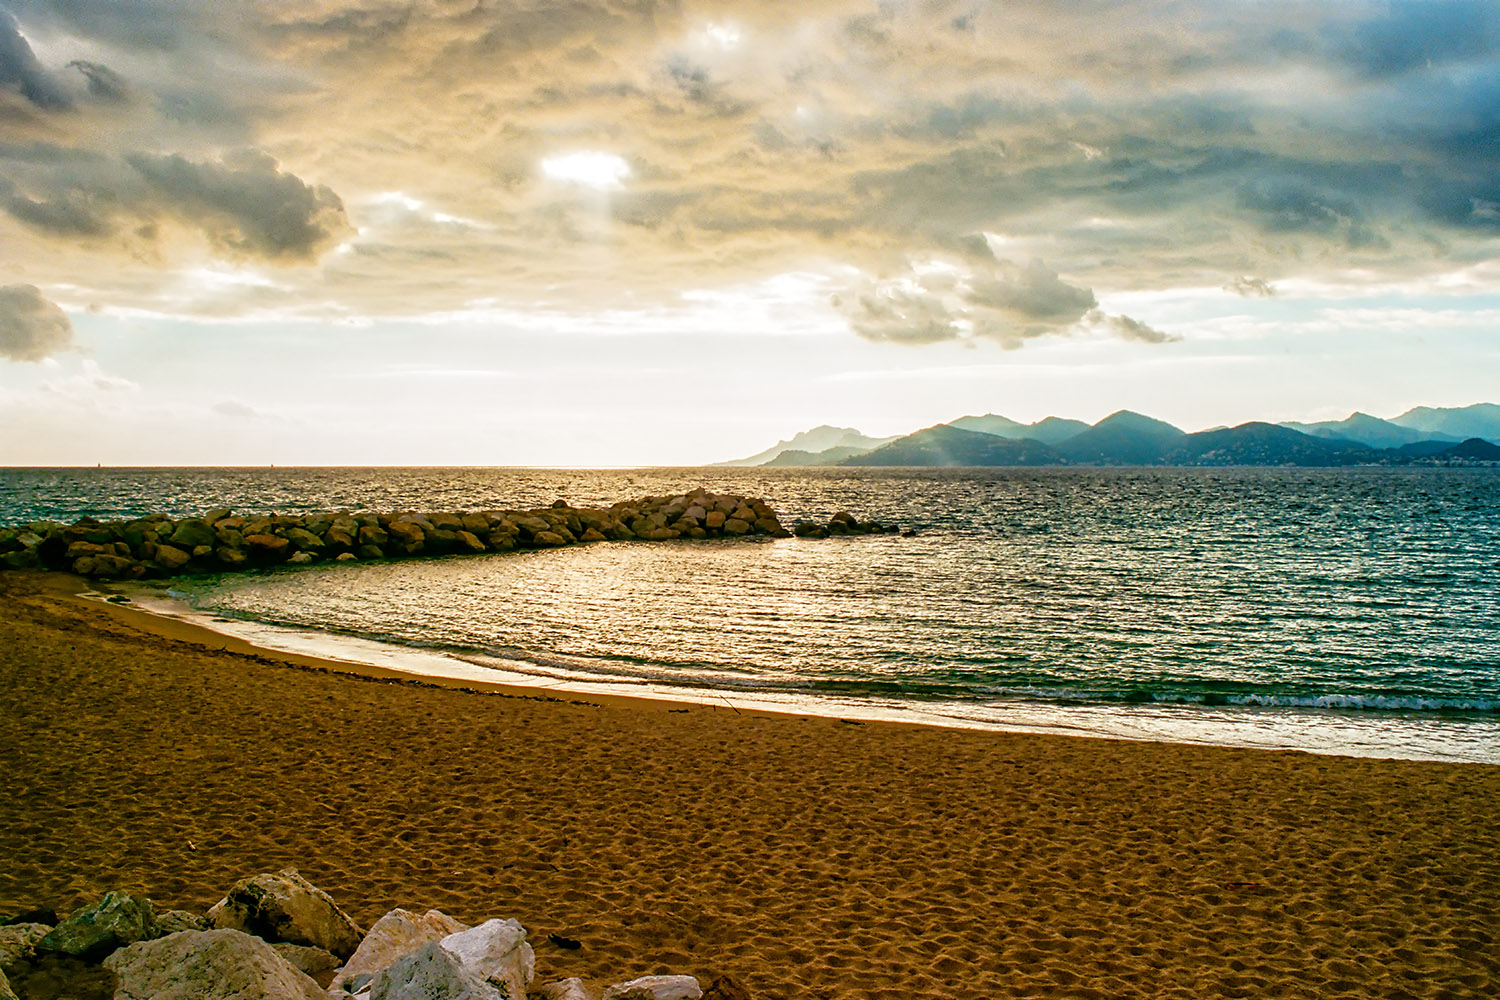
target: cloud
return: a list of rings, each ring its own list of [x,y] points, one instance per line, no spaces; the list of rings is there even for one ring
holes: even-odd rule
[[[11,360],[36,362],[73,348],[74,327],[65,313],[31,284],[0,285],[0,355]]]
[[[798,270],[872,276],[840,298],[853,326],[876,340],[990,339],[1007,345],[1075,326],[1105,292],[1235,285],[1242,276],[1271,273],[1286,281],[1359,276],[1368,283],[1431,275],[1493,257],[1500,196],[1491,160],[1500,134],[1500,8],[1479,1],[1199,4],[1189,20],[1171,3],[1065,5],[1033,0],[998,5],[827,0],[795,9],[770,1],[500,0],[482,5],[344,0],[183,4],[174,0],[12,0],[5,63],[11,103],[41,120],[0,152],[0,238],[32,249],[34,281],[69,281],[85,259],[95,287],[143,308],[192,311],[157,274],[181,252],[182,229],[202,233],[214,254],[322,264],[291,283],[288,302],[349,317],[453,311],[482,298],[517,307],[619,308],[673,302],[684,288],[730,287]],[[603,193],[548,183],[538,165],[568,153],[620,158],[631,174]],[[976,232],[1004,233],[1046,266],[976,264],[960,246]],[[388,190],[471,225],[391,225],[370,205]],[[912,287],[902,264],[957,255],[967,290]],[[49,113],[21,93],[22,79],[71,85],[72,112]],[[248,144],[277,159],[274,166],[236,156]]]
[[[1040,260],[1022,264],[992,256],[986,243],[965,260],[950,258],[909,263],[905,273],[883,280],[861,279],[852,290],[833,295],[833,304],[844,313],[853,331],[865,339],[910,344],[926,344],[956,340],[992,341],[1007,349],[1017,349],[1030,339],[1051,334],[1065,334],[1086,325],[1125,339],[1160,344],[1175,339],[1129,317],[1102,314],[1092,290],[1068,282]]]
[[[224,400],[213,405],[211,409],[214,413],[236,419],[252,419],[260,416],[260,412],[248,405],[235,400]]]
[[[0,10],[0,87],[7,88],[13,87],[34,106],[48,111],[68,109],[72,102],[60,84],[38,61],[27,39],[22,35],[16,19],[8,12]]]
[[[1092,310],[1085,319],[1088,325],[1123,340],[1152,344],[1160,344],[1179,341],[1179,336],[1154,329],[1145,323],[1124,315],[1108,315],[1099,310]]]
[[[15,181],[0,174],[0,209],[33,229],[55,237],[97,240],[127,230],[121,245],[155,245],[163,238],[162,224],[173,220],[202,232],[216,248],[235,256],[294,262],[314,258],[350,231],[342,201],[328,186],[308,184],[295,175],[280,170],[276,161],[258,150],[234,151],[220,161],[196,162],[182,156],[130,153],[119,159],[61,146],[36,145],[22,148],[0,147],[0,165]]]
[[[122,103],[130,98],[130,87],[123,76],[104,65],[84,60],[75,60],[68,63],[68,67],[79,71],[86,78],[88,91],[90,95],[102,101],[113,103]]]
[[[275,159],[257,151],[239,153],[226,163],[195,163],[181,156],[128,155],[125,160],[157,191],[165,205],[202,228],[216,244],[242,254],[275,258],[311,258],[344,235],[349,228],[341,199],[328,187],[308,185],[298,177],[279,171]]]
[[[1277,292],[1274,286],[1267,279],[1243,275],[1236,277],[1224,286],[1225,289],[1243,297],[1270,298],[1276,296]]]

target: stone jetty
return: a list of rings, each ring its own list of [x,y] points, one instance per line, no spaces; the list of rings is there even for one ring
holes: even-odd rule
[[[18,918],[0,919],[0,998],[16,997],[8,977],[26,983],[41,964],[50,987],[75,979],[97,985],[108,978],[114,1000],[403,1000],[418,997],[452,1000],[750,1000],[743,986],[724,975],[703,984],[694,976],[681,974],[621,976],[616,982],[588,983],[576,978],[537,982],[536,955],[525,927],[514,919],[493,918],[471,926],[432,908],[422,913],[394,908],[363,932],[331,897],[290,869],[242,878],[206,914],[157,909],[149,898],[117,890],[59,920],[49,911],[35,910]]]
[[[175,519],[165,514],[109,523],[86,517],[70,525],[43,522],[0,528],[0,568],[57,570],[102,580],[128,580],[334,561],[351,562],[451,555],[497,553],[609,541],[653,541],[748,537],[791,538],[766,500],[698,489],[675,496],[653,496],[618,502],[606,508],[575,508],[562,499],[543,509],[454,512],[370,512],[239,515],[228,509],[211,510],[199,516]],[[841,510],[826,523],[803,521],[794,526],[796,536],[815,538],[895,532],[897,528],[859,520]]]

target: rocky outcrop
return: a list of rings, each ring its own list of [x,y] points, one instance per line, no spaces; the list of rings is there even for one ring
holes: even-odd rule
[[[512,919],[491,919],[475,927],[448,935],[440,943],[442,948],[457,958],[463,966],[508,997],[517,998],[524,997],[534,974],[534,951],[526,941],[527,933],[520,923]]]
[[[595,1000],[596,993],[589,990],[582,980],[575,977],[555,981],[544,984],[530,994],[533,1000]]]
[[[342,992],[355,993],[377,973],[402,957],[418,950],[427,944],[440,941],[452,934],[466,930],[467,926],[437,910],[428,910],[424,915],[397,908],[387,913],[371,927],[344,966],[335,977],[330,987],[332,993],[337,996]]]
[[[496,553],[611,541],[658,541],[750,537],[791,537],[765,500],[698,489],[680,495],[647,497],[616,503],[606,508],[575,508],[560,500],[549,507],[530,510],[321,514],[236,516],[224,509],[177,521],[161,513],[130,521],[103,522],[86,517],[69,526],[45,522],[0,528],[0,567],[61,570],[103,580],[125,580],[287,565],[378,560],[423,556]],[[896,530],[840,513],[825,526],[810,522],[804,537]]]
[[[798,521],[792,531],[799,538],[821,539],[831,537],[882,534],[891,534],[899,532],[899,527],[872,520],[862,522],[846,511],[839,511],[825,524],[810,520]]]
[[[37,923],[19,923],[0,927],[0,971],[14,971],[31,962],[35,954],[37,943],[53,929],[49,925]]]
[[[375,975],[368,994],[370,1000],[473,1000],[524,1000],[526,993],[512,994],[486,982],[474,971],[465,967],[461,960],[436,941],[398,960]]]
[[[90,995],[79,974],[98,975],[101,984],[113,977],[116,1000],[546,1000],[750,1000],[741,987],[721,976],[704,992],[694,976],[648,975],[600,989],[579,979],[556,980],[534,989],[535,956],[525,928],[515,919],[497,918],[470,927],[440,911],[390,910],[360,942],[355,927],[329,897],[291,869],[240,879],[204,919],[180,910],[156,915],[148,899],[114,891],[51,928],[42,923],[0,925],[0,1000],[7,1000],[5,973],[18,976],[22,986],[56,974],[52,964],[68,968],[67,981]],[[345,964],[323,946],[289,943],[292,938],[324,938],[337,943],[352,934]],[[163,927],[211,921],[220,926],[163,933]],[[552,934],[549,940],[575,950],[580,943]],[[35,955],[34,945],[49,940],[45,955]]]
[[[312,979],[282,958],[265,941],[235,929],[221,929],[206,931],[185,931],[120,949],[103,961],[119,980],[114,1000],[326,1000],[325,994]]]
[[[301,877],[296,870],[288,868],[274,874],[261,874],[236,882],[224,899],[209,910],[208,917],[215,928],[241,930],[267,941],[316,946],[344,958],[351,956],[360,944],[360,930],[334,902],[330,896]]]
[[[120,891],[111,891],[95,904],[78,909],[37,941],[35,950],[65,955],[90,961],[97,961],[121,947],[158,937],[161,933],[150,900]]]
[[[0,1000],[18,1000],[17,994],[13,990],[10,983],[3,970],[0,970]]]
[[[607,987],[600,1000],[698,1000],[704,995],[695,977],[682,975],[643,976],[642,977]]]

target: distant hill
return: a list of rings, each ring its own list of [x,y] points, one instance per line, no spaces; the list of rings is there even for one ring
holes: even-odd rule
[[[1280,426],[1318,437],[1345,440],[1377,448],[1393,448],[1428,440],[1458,442],[1461,437],[1409,427],[1358,412],[1343,420],[1312,423],[1283,422]]]
[[[1493,443],[1500,443],[1500,406],[1492,403],[1479,403],[1467,407],[1453,408],[1416,407],[1389,421],[1403,427],[1434,434],[1448,435],[1453,440],[1463,441],[1472,438],[1480,438]]]
[[[844,460],[840,465],[853,466],[1027,466],[1061,464],[1060,457],[1054,449],[1037,441],[1010,439],[944,425],[937,425],[898,439],[872,451]]]
[[[961,417],[902,437],[871,438],[852,428],[823,426],[802,432],[756,455],[720,466],[844,466],[1231,465],[1299,466],[1481,464],[1492,462],[1490,450],[1500,444],[1500,405],[1488,403],[1453,409],[1417,408],[1389,421],[1359,412],[1341,421],[1272,424],[1258,421],[1189,434],[1171,424],[1131,411],[1119,411],[1091,426],[1081,421],[1052,416],[1028,425],[997,414]],[[1455,428],[1485,428],[1485,433],[1454,434]]]
[[[1049,416],[1029,426],[1031,433],[1027,436],[1047,444],[1057,444],[1074,437],[1090,428],[1085,421]]]
[[[1325,439],[1282,426],[1261,422],[1252,422],[1233,427],[1189,434],[1174,448],[1163,456],[1162,463],[1171,465],[1332,466],[1353,464],[1374,458],[1374,448],[1340,439]]]
[[[1164,422],[1130,411],[1120,411],[1100,421],[1087,430],[1062,442],[1056,449],[1065,459],[1077,464],[1112,465],[1148,465],[1157,463],[1187,436],[1184,431]]]
[[[868,453],[871,449],[859,447],[837,446],[818,452],[810,452],[798,449],[785,450],[768,462],[764,463],[764,467],[803,467],[836,465],[847,459]]]
[[[789,440],[780,441],[769,449],[743,459],[715,463],[719,467],[748,467],[768,464],[785,452],[796,451],[815,454],[835,448],[844,448],[860,451],[870,450],[890,441],[895,438],[869,438],[856,429],[824,425],[799,433]]]
[[[1500,462],[1500,446],[1480,438],[1471,438],[1433,457],[1438,459],[1465,462],[1478,462],[1493,463]]]
[[[1024,424],[996,414],[988,414],[983,416],[966,416],[950,422],[947,426],[1013,439],[1024,439],[1037,440],[1049,444],[1057,444],[1090,428],[1084,421],[1071,420],[1050,416],[1032,424]]]

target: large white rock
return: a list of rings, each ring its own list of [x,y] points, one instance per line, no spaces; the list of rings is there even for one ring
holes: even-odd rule
[[[594,1000],[595,994],[584,984],[583,980],[576,978],[568,978],[547,983],[538,988],[531,996],[545,1000]]]
[[[435,909],[419,914],[398,908],[389,912],[373,925],[357,949],[331,983],[330,991],[335,997],[343,993],[356,993],[369,983],[375,974],[390,966],[399,959],[420,949],[426,944],[439,941],[450,935],[467,929],[466,925]]]
[[[102,963],[118,978],[114,1000],[327,1000],[315,982],[277,955],[266,942],[236,929],[184,931],[119,949]]]
[[[350,956],[360,944],[360,930],[347,915],[337,907],[330,896],[301,877],[295,869],[289,868],[275,874],[260,874],[236,882],[224,899],[209,910],[208,917],[215,928],[241,930],[271,942],[283,942],[320,947],[342,958]]]
[[[702,991],[695,977],[682,975],[645,976],[623,983],[611,985],[605,989],[601,1000],[699,1000],[702,996]]]
[[[389,967],[376,974],[368,994],[369,1000],[526,1000],[524,993],[514,995],[484,981],[479,976],[465,968],[457,957],[434,941],[399,959]]]
[[[526,940],[527,933],[524,927],[514,919],[492,919],[480,925],[444,937],[439,944],[458,959],[464,968],[513,998],[524,998],[534,975],[534,950]]]

